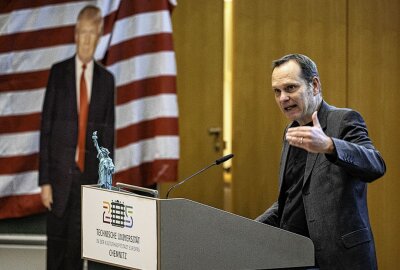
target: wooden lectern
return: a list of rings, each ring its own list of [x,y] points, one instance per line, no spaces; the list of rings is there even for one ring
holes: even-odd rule
[[[96,261],[102,264],[130,269],[163,270],[206,270],[215,269],[219,270],[252,269],[277,269],[297,267],[309,267],[314,265],[314,249],[312,241],[305,237],[221,210],[186,199],[164,199],[152,198],[131,193],[124,190],[108,190],[99,188],[95,186],[82,186],[82,256],[89,260]]]

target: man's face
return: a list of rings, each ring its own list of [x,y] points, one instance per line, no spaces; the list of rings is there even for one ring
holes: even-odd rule
[[[318,85],[308,84],[301,76],[301,69],[297,62],[291,60],[275,68],[272,73],[272,90],[274,91],[276,103],[285,116],[292,121],[297,121],[300,125],[304,125],[312,121],[311,115],[316,109],[316,101],[314,96],[319,93]]]
[[[81,19],[78,23],[76,27],[75,37],[75,41],[77,48],[77,54],[79,58],[83,63],[87,63],[93,58],[99,38],[100,38],[100,32],[99,25],[90,20],[85,19]]]

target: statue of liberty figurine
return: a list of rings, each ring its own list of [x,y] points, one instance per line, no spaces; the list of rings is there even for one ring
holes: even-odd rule
[[[115,167],[112,160],[109,156],[110,152],[106,148],[102,147],[99,147],[97,140],[97,131],[94,131],[92,137],[95,146],[98,152],[97,158],[99,159],[99,167],[98,172],[99,176],[98,185],[99,186],[106,189],[111,189],[112,187],[112,174],[114,173]]]

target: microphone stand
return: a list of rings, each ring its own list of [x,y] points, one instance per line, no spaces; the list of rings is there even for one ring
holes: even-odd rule
[[[213,163],[211,164],[197,172],[186,178],[180,182],[179,182],[171,187],[169,189],[166,195],[166,199],[170,198],[169,197],[169,193],[175,188],[182,184],[189,179],[199,174],[213,166],[217,164],[215,163]]]

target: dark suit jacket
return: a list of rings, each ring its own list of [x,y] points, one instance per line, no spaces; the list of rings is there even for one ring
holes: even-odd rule
[[[53,65],[50,72],[48,83],[43,104],[40,143],[39,185],[51,184],[53,192],[53,201],[52,210],[57,216],[62,216],[66,206],[73,179],[84,179],[83,184],[95,184],[98,180],[98,166],[97,153],[92,140],[92,133],[98,130],[99,145],[106,147],[112,154],[114,149],[114,128],[115,116],[114,93],[114,78],[112,74],[95,62],[94,65],[92,87],[88,118],[86,142],[85,170],[82,177],[77,171],[75,159],[78,131],[78,115],[76,89],[75,66],[75,56],[62,62]]]
[[[332,137],[337,155],[331,155],[308,153],[305,170],[302,194],[309,233],[315,247],[316,259],[321,269],[361,269],[377,269],[374,242],[368,215],[367,202],[367,183],[379,178],[385,173],[386,168],[383,160],[379,153],[374,147],[369,137],[365,123],[360,114],[352,110],[335,108],[323,102],[318,114],[320,124],[326,135]],[[279,204],[283,205],[281,194],[278,199],[267,211],[257,218],[257,220],[274,226],[279,226],[279,222],[281,210]],[[289,147],[289,145],[284,139],[279,178],[281,188]]]

